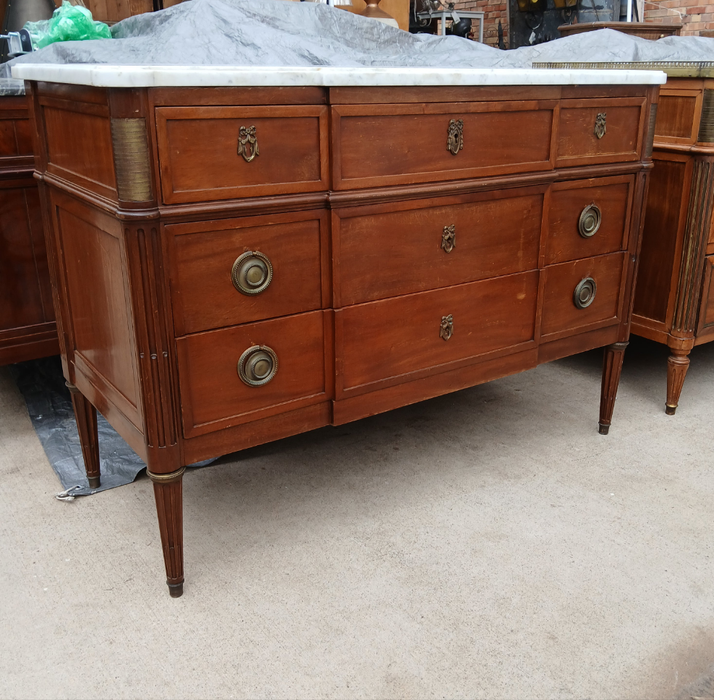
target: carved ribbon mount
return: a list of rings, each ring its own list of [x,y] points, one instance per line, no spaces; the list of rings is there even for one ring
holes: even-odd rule
[[[251,162],[255,157],[259,155],[259,147],[256,132],[256,128],[254,125],[249,127],[241,126],[239,132],[237,153],[243,157],[246,162]]]
[[[448,126],[447,149],[455,156],[459,151],[463,149],[463,120],[457,120],[451,119]]]
[[[447,253],[452,252],[455,247],[455,225],[451,225],[447,226],[444,226],[442,235],[441,248]]]
[[[447,316],[442,316],[439,335],[443,340],[448,341],[452,337],[453,333],[453,317],[451,314]]]
[[[594,129],[594,133],[598,139],[602,139],[606,132],[606,113],[597,113]]]

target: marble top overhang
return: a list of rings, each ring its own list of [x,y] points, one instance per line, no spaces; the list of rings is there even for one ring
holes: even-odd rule
[[[134,87],[260,87],[293,86],[342,87],[351,86],[488,86],[641,85],[657,85],[666,83],[666,73],[659,71],[625,70],[587,70],[573,69],[555,70],[537,69],[353,67],[257,67],[235,66],[148,66],[94,64],[58,64],[20,63],[11,67],[13,77],[31,81],[40,81],[110,88]]]

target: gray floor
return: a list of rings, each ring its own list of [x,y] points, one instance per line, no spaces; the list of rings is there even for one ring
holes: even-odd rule
[[[144,476],[131,485],[65,504],[52,498],[59,489],[7,370],[0,371],[0,697],[9,698],[682,698],[714,697],[714,552],[712,546],[714,344],[695,349],[677,416],[664,416],[666,349],[639,340],[629,348],[610,436],[597,435],[600,356],[594,352],[337,429],[325,429],[221,459],[218,465],[188,473],[184,480],[186,585],[184,597],[174,601],[167,594],[150,482]]]

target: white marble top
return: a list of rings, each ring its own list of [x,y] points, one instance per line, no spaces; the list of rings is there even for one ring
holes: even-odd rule
[[[441,86],[485,86],[492,85],[515,86],[540,85],[665,84],[666,74],[660,71],[623,70],[537,69],[516,69],[351,67],[256,67],[234,66],[130,66],[95,64],[55,64],[23,63],[12,66],[13,77],[22,79],[103,87],[140,87],[299,86],[407,86],[418,85]]]

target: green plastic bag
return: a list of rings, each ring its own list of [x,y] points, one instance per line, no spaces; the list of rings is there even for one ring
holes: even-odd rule
[[[32,40],[33,48],[39,49],[56,42],[90,40],[95,39],[111,39],[111,33],[109,27],[104,23],[93,20],[91,12],[86,7],[71,5],[67,0],[63,0],[62,6],[55,10],[51,19],[34,22],[27,22],[24,27],[30,34]]]

